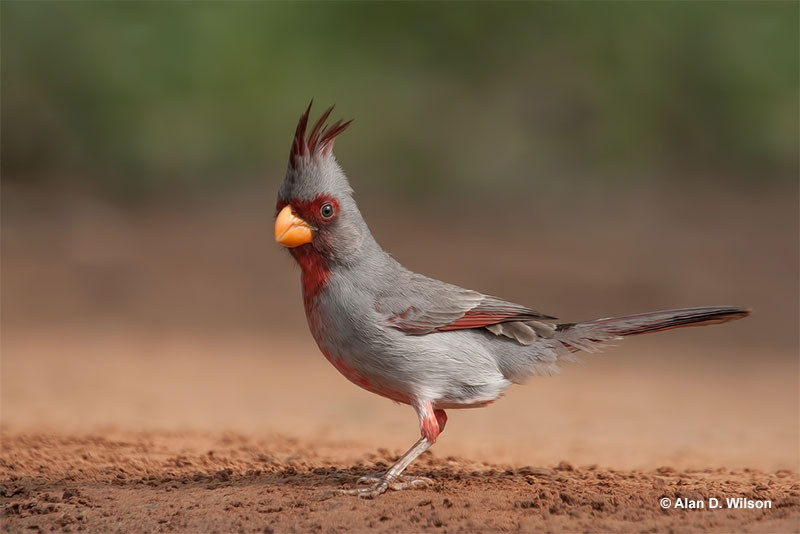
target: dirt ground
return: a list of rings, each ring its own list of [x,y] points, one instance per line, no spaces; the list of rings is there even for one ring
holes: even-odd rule
[[[413,469],[415,474],[432,477],[436,482],[431,489],[394,491],[372,501],[335,493],[338,489],[352,487],[359,475],[379,473],[395,456],[387,451],[362,455],[353,463],[344,445],[321,442],[309,443],[277,436],[254,439],[246,435],[214,435],[150,433],[133,433],[110,436],[60,437],[44,435],[18,435],[4,440],[2,465],[4,526],[7,531],[86,530],[90,531],[299,532],[404,532],[427,529],[445,532],[506,531],[617,531],[632,532],[716,530],[722,532],[796,532],[800,508],[800,479],[786,470],[771,472],[726,469],[678,470],[666,466],[653,470],[612,470],[595,466],[577,467],[565,462],[549,467],[517,467],[475,463],[463,458],[426,455]],[[658,499],[706,499],[713,497],[739,496],[771,500],[772,510],[661,510]]]
[[[360,390],[338,374],[318,352],[305,328],[296,271],[285,253],[273,246],[262,202],[268,191],[193,202],[176,211],[173,202],[133,210],[86,199],[58,198],[4,189],[0,425],[0,519],[3,531],[236,532],[580,531],[585,532],[800,532],[800,363],[798,359],[796,190],[729,196],[699,192],[692,198],[646,196],[578,206],[580,219],[551,211],[523,221],[491,215],[506,231],[499,237],[488,228],[464,239],[443,219],[417,212],[403,226],[389,216],[398,206],[363,204],[377,237],[410,267],[457,283],[517,300],[570,320],[697,304],[745,304],[756,310],[752,317],[735,323],[633,338],[550,377],[535,377],[486,409],[451,411],[446,432],[408,472],[434,479],[433,487],[388,493],[371,502],[335,493],[365,474],[378,474],[419,437],[414,411]],[[771,500],[771,509],[661,509],[661,498],[702,500],[740,497]],[[536,248],[520,249],[528,227],[552,220],[552,231],[535,237]],[[493,251],[479,266],[472,251],[482,248]]]

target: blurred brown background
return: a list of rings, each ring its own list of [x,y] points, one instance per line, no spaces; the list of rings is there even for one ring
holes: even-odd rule
[[[269,432],[404,448],[418,435],[413,412],[351,386],[320,356],[305,327],[296,266],[272,239],[274,204],[297,118],[312,96],[320,109],[337,102],[334,115],[357,120],[337,142],[337,157],[350,177],[363,213],[383,247],[413,270],[523,303],[568,321],[682,306],[721,304],[750,305],[755,313],[742,322],[631,339],[552,378],[537,378],[487,409],[454,413],[435,454],[461,453],[498,461],[546,464],[563,460],[623,467],[663,465],[798,468],[800,437],[798,342],[798,5],[793,3],[609,4],[103,4],[79,3],[2,4],[2,318],[0,416],[5,431],[113,432],[135,430]]]

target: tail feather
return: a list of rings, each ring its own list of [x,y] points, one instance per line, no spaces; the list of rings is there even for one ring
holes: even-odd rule
[[[574,361],[580,361],[575,353],[580,352],[594,353],[602,351],[609,343],[627,336],[656,332],[677,328],[722,323],[746,317],[750,314],[750,310],[741,307],[718,306],[689,308],[652,312],[613,318],[606,318],[583,322],[558,324],[550,337],[544,337],[533,343],[523,346],[524,351],[503,354],[499,361],[504,376],[515,383],[521,383],[528,376],[536,374],[552,374],[558,371],[558,363]]]
[[[550,337],[543,337],[530,344],[519,346],[521,350],[502,354],[499,361],[504,377],[516,383],[522,383],[528,375],[554,374],[559,371],[557,363],[581,361],[575,353],[580,352],[595,353],[601,351],[611,343],[624,337],[685,327],[722,323],[746,317],[751,313],[747,308],[724,306],[690,308],[652,312],[613,318],[606,318],[583,322],[558,324]]]
[[[610,339],[655,332],[691,326],[697,326],[722,323],[746,317],[751,313],[748,308],[725,306],[688,308],[651,312],[620,317],[599,319],[580,323],[559,325],[559,333],[563,332],[561,336],[567,344],[582,351],[573,341],[577,341],[575,334],[579,333],[584,342],[600,342]]]

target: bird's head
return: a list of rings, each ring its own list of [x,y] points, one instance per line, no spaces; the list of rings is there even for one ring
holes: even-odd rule
[[[302,258],[312,254],[325,260],[327,265],[350,262],[361,247],[369,233],[352,196],[352,190],[345,175],[334,158],[333,149],[335,138],[344,131],[352,121],[338,121],[330,125],[325,125],[333,107],[325,111],[306,136],[311,103],[300,118],[291,148],[287,172],[278,194],[275,225],[275,240],[288,248],[303,266]]]

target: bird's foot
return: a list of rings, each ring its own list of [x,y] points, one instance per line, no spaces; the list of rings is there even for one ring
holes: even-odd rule
[[[380,477],[364,476],[358,479],[357,484],[362,485],[366,484],[369,487],[343,490],[339,490],[342,494],[355,495],[361,498],[370,499],[374,498],[384,493],[388,488],[397,491],[410,488],[419,488],[431,486],[433,482],[430,478],[424,477],[411,477],[403,475],[395,476],[391,476],[387,473]]]

